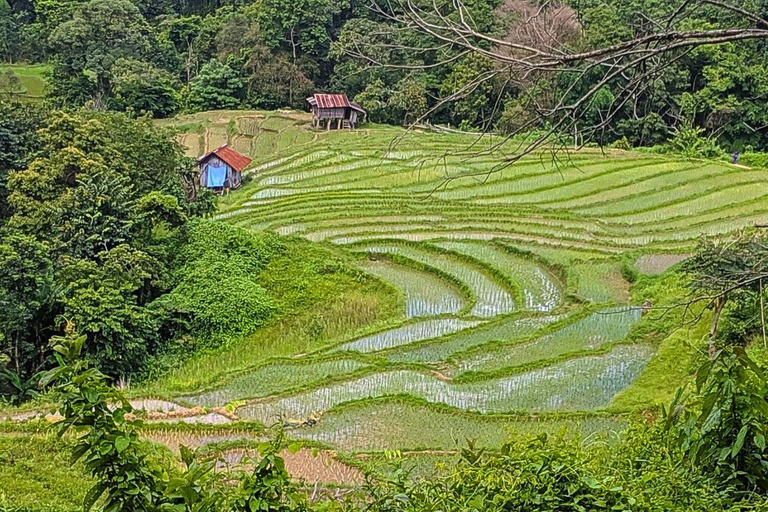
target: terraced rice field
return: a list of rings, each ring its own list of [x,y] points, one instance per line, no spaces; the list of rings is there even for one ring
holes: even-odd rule
[[[193,156],[226,141],[254,158],[246,187],[222,199],[220,220],[250,229],[267,230],[339,246],[365,271],[390,284],[402,298],[402,323],[351,338],[339,339],[314,352],[277,360],[223,378],[211,388],[177,397],[185,406],[226,407],[242,420],[290,425],[289,435],[350,453],[386,450],[451,450],[469,437],[488,448],[496,447],[512,432],[554,432],[567,424],[580,436],[621,430],[626,421],[612,405],[616,395],[632,387],[656,353],[656,347],[631,333],[641,317],[638,303],[633,305],[621,266],[633,260],[638,271],[657,275],[686,257],[702,234],[724,234],[768,219],[768,171],[743,169],[724,164],[613,150],[584,150],[570,155],[541,152],[508,164],[513,148],[490,138],[425,133],[373,126],[354,132],[315,133],[303,128],[306,118],[294,113],[222,112],[173,121]]]
[[[31,65],[15,64],[0,64],[0,75],[12,73],[18,81],[18,86],[16,90],[8,91],[3,91],[10,93],[14,99],[22,101],[41,101],[45,95],[48,84],[48,78],[52,72],[52,66],[45,64],[35,64]]]

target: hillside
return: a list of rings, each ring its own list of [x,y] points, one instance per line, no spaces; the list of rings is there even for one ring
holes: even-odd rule
[[[648,279],[632,293],[625,277],[659,274],[685,257],[702,234],[724,234],[768,219],[766,171],[739,168],[724,164],[620,151],[584,150],[573,154],[540,152],[508,166],[503,159],[515,149],[509,144],[494,148],[495,140],[370,126],[356,132],[310,132],[301,114],[220,112],[179,119],[180,137],[193,155],[227,142],[254,157],[247,186],[222,199],[220,219],[241,227],[299,236],[328,245],[356,259],[358,268],[390,284],[400,294],[402,318],[323,341],[309,352],[289,350],[265,358],[241,347],[205,357],[153,385],[147,392],[210,411],[225,407],[240,421],[269,425],[281,418],[292,427],[289,435],[340,451],[358,466],[357,454],[387,450],[453,450],[467,437],[484,447],[495,448],[511,429],[555,432],[565,423],[585,434],[622,429],[624,413],[667,401],[691,369],[691,346],[703,333],[685,330],[670,338],[644,335],[657,329],[657,314],[642,315],[637,305],[648,298],[662,302],[675,293],[674,282],[646,291]],[[285,333],[270,327],[256,332],[247,346],[277,345]]]
[[[678,330],[680,317],[641,311],[641,303],[662,306],[680,298],[678,283],[663,272],[686,257],[702,234],[723,234],[768,219],[766,171],[624,151],[588,149],[573,153],[541,151],[510,164],[505,161],[517,147],[492,138],[430,133],[370,125],[355,132],[316,132],[309,130],[305,113],[219,111],[159,122],[174,129],[192,157],[228,142],[253,158],[244,187],[220,199],[220,221],[256,231],[271,231],[287,236],[288,249],[265,268],[257,281],[278,298],[286,314],[225,349],[201,354],[168,375],[131,389],[135,405],[149,421],[144,436],[177,452],[181,443],[237,466],[261,438],[263,428],[279,421],[288,427],[288,435],[322,451],[320,457],[285,452],[291,474],[311,484],[354,486],[362,480],[362,471],[377,471],[385,451],[400,450],[420,473],[448,460],[467,438],[486,449],[496,449],[511,432],[554,433],[563,428],[591,440],[623,430],[631,413],[665,403],[692,371],[702,327]],[[34,413],[14,414],[16,420],[34,417]]]

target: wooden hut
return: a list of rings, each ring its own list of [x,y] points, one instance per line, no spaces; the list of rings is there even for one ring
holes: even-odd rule
[[[242,182],[242,171],[250,164],[252,160],[224,144],[224,145],[213,151],[203,156],[199,159],[200,176],[200,186],[217,191],[229,190],[238,188]]]
[[[316,129],[324,127],[328,130],[333,128],[338,129],[346,128],[353,129],[359,124],[365,120],[366,112],[356,102],[351,102],[345,94],[315,94],[307,100],[313,112],[313,125]]]

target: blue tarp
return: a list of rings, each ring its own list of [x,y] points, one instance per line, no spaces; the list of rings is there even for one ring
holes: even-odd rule
[[[223,165],[218,167],[212,166],[214,165],[209,165],[207,171],[207,188],[219,188],[223,187],[226,181],[227,177],[227,166]]]

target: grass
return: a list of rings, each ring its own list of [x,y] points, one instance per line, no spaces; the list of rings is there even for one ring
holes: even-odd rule
[[[348,374],[366,367],[365,363],[356,360],[344,359],[306,363],[290,362],[270,364],[233,378],[222,387],[206,392],[184,398],[194,404],[208,407],[224,405],[235,400],[249,399],[267,396],[293,388],[299,388],[310,385],[316,382],[323,382],[330,378]]]
[[[81,464],[71,464],[70,442],[61,440],[53,433],[30,434],[24,433],[2,433],[0,437],[0,509],[34,512],[80,512],[86,494],[93,482]]]
[[[447,274],[451,275],[457,280],[466,284],[472,291],[476,299],[476,302],[470,313],[480,317],[488,317],[509,312],[514,309],[514,301],[510,292],[500,283],[481,268],[475,267],[468,263],[457,259],[447,254],[430,252],[408,246],[398,245],[373,245],[362,248],[367,252],[374,253],[395,254],[435,268]]]
[[[515,316],[490,323],[481,325],[477,328],[451,336],[398,350],[387,356],[389,360],[395,362],[430,362],[437,363],[449,360],[456,354],[496,341],[505,342],[530,336],[552,322],[556,321],[558,317],[545,316],[541,317],[522,317]]]
[[[464,307],[466,300],[455,286],[442,280],[433,274],[415,269],[386,260],[366,260],[359,263],[359,268],[388,282],[403,292],[406,306],[406,317],[410,318],[436,315],[457,313]]]
[[[529,259],[514,255],[486,244],[482,244],[462,242],[442,242],[435,244],[442,248],[458,252],[477,259],[496,268],[520,290],[521,306],[525,309],[543,312],[550,312],[562,303],[562,296],[559,284],[555,278],[547,273],[545,269]]]
[[[705,320],[691,328],[684,327],[676,330],[670,335],[662,340],[654,357],[650,360],[646,369],[633,384],[617,395],[610,404],[610,410],[617,411],[627,411],[647,409],[651,409],[657,406],[670,404],[681,383],[685,381],[695,373],[697,362],[704,350],[703,345],[708,333],[707,314]],[[702,351],[697,355],[697,351]]]
[[[336,349],[344,351],[373,352],[396,348],[409,344],[425,340],[438,338],[477,326],[481,322],[472,320],[464,320],[456,318],[438,318],[409,324],[390,330],[384,331],[343,344]]]
[[[287,240],[287,249],[279,256],[272,259],[258,277],[258,282],[274,296],[285,315],[264,326],[232,347],[199,355],[171,373],[133,391],[137,393],[162,395],[189,392],[212,386],[234,373],[239,373],[262,364],[270,358],[291,356],[312,351],[327,345],[337,338],[348,337],[365,328],[401,317],[401,299],[387,285],[354,269],[352,260],[332,248],[322,248],[298,239]]]
[[[47,84],[47,78],[50,74],[52,70],[52,66],[45,64],[24,65],[22,64],[0,64],[0,76],[10,71],[18,78],[21,86],[19,90],[13,92],[13,94],[23,100],[32,101],[39,101],[44,97]]]
[[[461,371],[470,371],[482,373],[509,368],[529,366],[537,362],[560,358],[568,354],[599,350],[604,346],[624,340],[628,335],[633,325],[639,319],[640,311],[632,308],[618,308],[598,311],[561,329],[524,343],[510,345],[502,345],[493,350],[488,350],[459,362],[458,367]]]
[[[494,449],[516,432],[553,434],[564,427],[588,440],[617,434],[637,411],[655,410],[691,375],[702,327],[679,331],[680,316],[647,314],[638,320],[636,310],[620,309],[627,304],[667,307],[684,294],[684,282],[664,270],[682,254],[690,253],[700,235],[726,233],[768,218],[766,171],[743,170],[721,163],[685,161],[639,153],[585,149],[553,160],[549,152],[535,153],[507,166],[504,161],[515,148],[494,139],[412,132],[370,124],[353,132],[309,131],[305,113],[216,110],[157,122],[174,130],[193,157],[227,142],[253,159],[243,188],[220,198],[220,220],[252,230],[282,233],[286,250],[268,264],[256,279],[275,299],[282,314],[232,346],[197,355],[164,376],[131,389],[131,395],[174,399],[210,408],[227,405],[242,420],[225,426],[147,424],[146,435],[174,451],[182,443],[237,461],[264,433],[262,423],[289,422],[288,434],[322,450],[338,450],[343,461],[376,473],[392,452],[419,451],[403,458],[424,476],[455,459],[450,453],[472,438],[483,448]],[[75,510],[88,480],[65,464],[46,467],[67,450],[31,435],[11,441],[0,435],[0,463],[5,453],[19,453],[13,464],[0,464],[0,490],[22,505],[39,501],[38,510]],[[322,473],[303,450],[293,466],[310,481]],[[326,476],[337,486],[345,477],[359,483],[360,473],[340,465]],[[76,482],[64,489],[54,489],[36,467],[51,470],[51,481]],[[622,274],[633,266],[640,270],[632,287]]]
[[[569,266],[569,271],[573,277],[577,294],[592,302],[599,303],[609,302],[624,303],[629,300],[629,285],[622,277],[620,263],[612,261],[594,262],[576,264]]]

